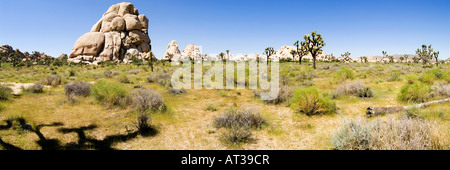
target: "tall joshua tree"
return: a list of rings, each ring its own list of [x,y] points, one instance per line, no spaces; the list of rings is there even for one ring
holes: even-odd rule
[[[307,34],[302,37],[306,40],[300,44],[305,48],[305,50],[312,54],[313,62],[313,68],[316,69],[316,57],[320,54],[322,53],[322,49],[326,44],[323,39],[321,34],[316,34],[316,31],[312,31],[311,34]]]
[[[344,61],[344,63],[348,61],[350,62],[350,57],[348,57],[352,54],[349,52],[344,53],[346,54],[341,54],[342,60],[339,62],[343,63]]]
[[[229,57],[230,52],[229,54],[230,50],[226,50],[226,51],[227,56],[226,54],[227,58],[228,60],[230,56]]]
[[[225,59],[225,55],[222,51],[218,56],[223,62]]]
[[[439,51],[436,52],[435,53],[434,51],[433,56],[436,60],[436,66],[438,67],[439,60],[438,62]]]
[[[408,63],[408,61],[409,55],[405,54],[403,55],[405,56],[403,56],[405,60],[406,63]]]
[[[148,54],[149,62],[151,68],[151,72],[153,72],[153,59],[154,55],[151,50]]]
[[[267,66],[269,62],[269,57],[273,55],[274,54],[274,50],[273,47],[268,47],[265,49],[265,53],[267,56]]]
[[[292,56],[292,60],[294,63],[295,56],[297,53],[297,51],[295,50],[291,50],[290,53]]]
[[[388,51],[382,51],[383,56],[382,57],[380,61],[380,62],[384,60],[383,59],[388,57],[387,52]]]
[[[432,49],[431,45],[427,46],[424,44],[423,46],[422,44],[422,49],[417,49],[416,54],[420,55],[419,56],[419,60],[423,60],[422,61],[423,64],[427,64],[433,57],[433,47]]]
[[[304,43],[302,42],[300,42],[300,44],[298,39],[294,44],[296,47],[296,53],[299,57],[299,65],[301,65],[302,60],[303,56],[307,55],[308,53],[308,52],[302,44]]]

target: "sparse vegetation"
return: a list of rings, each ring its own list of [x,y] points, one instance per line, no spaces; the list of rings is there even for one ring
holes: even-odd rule
[[[397,120],[393,119],[386,121],[380,120],[378,119],[367,122],[368,121],[346,121],[342,127],[330,138],[334,149],[343,150],[420,150],[447,149],[449,148],[448,138],[443,138],[434,131],[440,130],[438,125],[429,123],[423,119],[413,118],[406,116],[402,116]]]

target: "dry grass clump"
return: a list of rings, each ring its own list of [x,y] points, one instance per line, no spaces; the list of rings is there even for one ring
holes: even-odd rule
[[[436,83],[431,87],[433,91],[433,96],[443,97],[446,98],[450,97],[450,85],[448,82],[447,84],[442,81]]]
[[[153,90],[145,89],[137,89],[130,94],[131,106],[133,109],[141,112],[150,111],[148,110],[157,111],[164,111],[165,109],[161,95]]]
[[[216,118],[214,122],[214,126],[217,128],[225,127],[226,128],[240,127],[251,128],[262,128],[263,125],[267,123],[267,120],[260,115],[259,111],[254,108],[248,108],[242,107],[244,108],[237,109],[237,110],[232,108],[227,111],[221,116]]]
[[[430,123],[422,119],[407,117],[409,116],[402,116],[398,119],[391,119],[387,121],[383,121],[379,119],[373,120],[369,122],[361,121],[353,121],[345,122],[343,126],[331,137],[331,143],[334,149],[343,150],[431,150],[435,149],[439,150],[444,149],[449,149],[448,135],[443,134],[438,124]],[[442,133],[436,133],[440,131]]]
[[[10,99],[12,95],[11,92],[12,94],[12,89],[9,87],[3,84],[0,84],[0,100],[6,100]]]
[[[75,101],[74,96],[81,96],[86,97],[90,95],[90,91],[92,87],[93,86],[89,83],[82,81],[78,81],[80,82],[72,82],[66,85],[65,84],[64,90],[65,94],[67,97],[68,101],[72,102],[73,104]]]
[[[140,69],[134,69],[129,71],[128,70],[128,74],[132,74],[136,75],[141,72],[144,72],[144,70]]]
[[[44,86],[40,84],[36,83],[34,83],[34,84],[26,88],[24,88],[24,92],[25,91],[32,93],[41,93],[45,92],[43,90]]]
[[[334,93],[333,92],[332,98],[336,98],[342,95],[354,95],[358,97],[364,98],[368,98],[373,97],[374,94],[372,89],[369,87],[368,87],[363,83],[359,81],[355,81],[357,82],[350,82],[342,83]]]
[[[230,143],[234,145],[240,145],[238,144],[254,141],[252,137],[251,128],[262,128],[263,125],[267,123],[267,120],[261,116],[257,110],[253,108],[243,107],[237,110],[232,108],[225,112],[222,116],[218,117],[214,120],[214,126],[217,128],[221,128],[223,127],[228,129],[229,131],[225,132],[222,136],[222,138],[225,142]]]
[[[108,70],[105,70],[103,73],[106,78],[112,78],[113,76],[113,75],[112,71]]]
[[[271,100],[264,100],[264,102],[272,104],[278,104],[285,103],[289,104],[289,100],[291,99],[293,92],[293,88],[289,86],[284,86],[284,85],[280,87],[279,90],[278,96],[275,99]],[[261,98],[261,93],[264,92],[268,92],[267,90],[263,90],[259,89],[258,90],[254,90],[253,89],[254,97]]]
[[[56,75],[49,75],[47,76],[43,79],[40,81],[40,84],[53,86],[57,86],[62,84],[62,81],[60,76]]]
[[[167,73],[153,73],[147,77],[147,82],[152,83],[157,83],[165,87],[170,87],[171,85],[171,74]]]

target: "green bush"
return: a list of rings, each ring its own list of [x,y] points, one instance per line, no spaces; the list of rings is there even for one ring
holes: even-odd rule
[[[408,83],[408,84],[412,84],[420,79],[418,77],[416,74],[410,74],[405,77]]]
[[[431,92],[432,91],[430,85],[423,83],[419,82],[415,82],[411,84],[407,84],[403,86],[400,93],[397,98],[398,98],[398,100],[405,102],[411,102],[415,103],[420,102],[418,103],[425,102],[429,99],[429,95]]]
[[[12,94],[12,89],[9,87],[5,85],[0,85],[0,100],[6,100],[10,99],[12,95],[11,92]]]
[[[424,83],[431,84],[433,84],[435,81],[443,79],[445,75],[444,76],[444,72],[438,68],[434,68],[436,69],[432,69],[428,70],[420,75],[419,78],[420,81]]]
[[[109,107],[116,106],[125,106],[127,103],[127,98],[128,90],[124,88],[119,84],[103,81],[96,82],[90,91],[91,95],[92,96],[99,102],[104,104]]]
[[[348,68],[343,66],[342,68],[341,66],[341,69],[333,74],[333,78],[334,82],[335,82],[339,83],[347,80],[351,80],[355,78],[355,76],[353,70],[352,70]]]
[[[241,128],[262,128],[263,125],[267,123],[267,120],[263,117],[260,114],[256,109],[250,108],[241,108],[237,110],[233,108],[232,108],[227,111],[221,116],[216,118],[214,122],[214,126],[217,128],[225,127],[226,128],[232,128],[236,127]]]
[[[335,102],[331,100],[331,99],[327,97],[323,97],[319,95],[319,91],[316,88],[312,87],[307,87],[309,88],[305,88],[299,89],[295,91],[291,100],[290,103],[291,108],[297,112],[298,113],[306,114],[306,115],[310,116],[314,115],[327,114],[336,113],[337,109]]]

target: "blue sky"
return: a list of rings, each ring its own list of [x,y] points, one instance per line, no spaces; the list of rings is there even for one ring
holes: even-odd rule
[[[203,53],[216,54],[229,49],[232,54],[247,54],[262,53],[265,48],[270,46],[278,49],[284,45],[291,45],[297,40],[301,40],[303,35],[315,30],[323,35],[324,39],[327,44],[324,48],[324,52],[338,56],[348,51],[352,53],[351,57],[381,55],[381,51],[385,50],[390,54],[412,54],[423,44],[432,44],[435,50],[440,51],[440,59],[450,58],[450,0],[442,0],[321,0],[315,1],[305,0],[130,0],[141,13],[147,15],[150,21],[150,26],[149,30],[153,51],[159,59],[164,53],[170,40],[177,40],[182,51],[190,43],[202,46]],[[90,31],[91,27],[96,23],[111,5],[122,1],[114,0],[0,0],[1,4],[0,17],[0,45],[8,44],[23,51],[42,51],[56,58],[62,53],[69,54],[76,40],[85,33]]]

